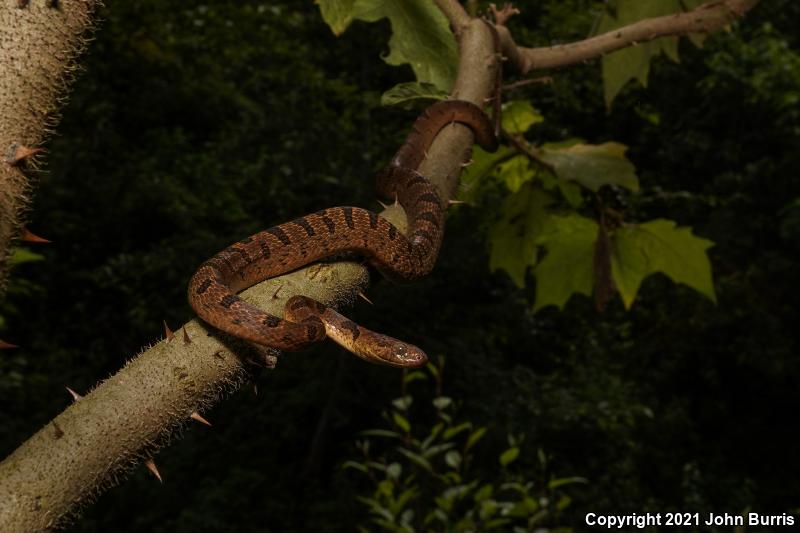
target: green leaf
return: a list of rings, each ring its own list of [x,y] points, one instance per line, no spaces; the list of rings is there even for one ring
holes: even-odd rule
[[[24,248],[17,247],[12,249],[8,262],[9,266],[16,266],[25,263],[42,261],[45,257],[43,255],[36,253]]]
[[[527,101],[511,101],[503,104],[502,115],[502,128],[511,133],[524,133],[534,124],[540,123],[544,121],[544,117]]]
[[[713,285],[711,267],[706,250],[714,245],[712,241],[694,236],[690,227],[677,227],[674,221],[659,219],[640,224],[628,226],[616,230],[612,237],[612,274],[626,308],[630,308],[642,281],[648,275],[661,272],[677,283],[683,283],[693,288],[716,303],[716,297]]]
[[[553,166],[556,174],[561,179],[575,182],[595,192],[603,185],[616,185],[624,187],[632,191],[637,191],[639,187],[634,165],[624,156],[628,146],[614,142],[610,142],[597,145],[585,144],[581,143],[558,147],[546,144],[540,150],[541,157]]]
[[[594,281],[592,268],[594,248],[598,227],[596,221],[574,214],[563,216],[551,216],[550,231],[541,237],[539,242],[547,249],[547,253],[534,270],[536,278],[536,298],[533,309],[536,311],[548,305],[554,305],[561,309],[573,293],[591,295]]]
[[[425,470],[429,472],[434,471],[429,461],[425,458],[405,448],[399,447],[397,451],[406,457],[413,463],[419,466]]]
[[[474,495],[473,498],[476,502],[480,502],[489,499],[493,494],[494,488],[492,484],[487,483],[480,488]]]
[[[399,433],[394,431],[379,429],[373,429],[371,430],[366,430],[359,433],[360,436],[375,436],[393,438],[402,438],[402,435]]]
[[[446,442],[430,447],[423,452],[422,456],[426,458],[431,458],[441,453],[451,449],[455,446],[455,443],[450,442]]]
[[[392,416],[393,420],[396,426],[406,433],[409,433],[411,428],[408,419],[407,419],[399,413],[393,411]]]
[[[460,452],[456,450],[449,450],[445,455],[445,463],[452,468],[458,469],[461,463],[462,459]]]
[[[418,380],[427,380],[427,375],[423,372],[419,370],[414,370],[416,371],[407,372],[403,378],[404,385],[408,385],[408,384]]]
[[[499,460],[501,466],[506,467],[511,463],[516,460],[519,455],[520,451],[519,447],[513,447],[506,450],[500,455]]]
[[[449,92],[454,81],[458,62],[456,42],[449,28],[447,20],[434,3],[427,0],[355,0],[352,16],[356,19],[372,23],[386,17],[390,21],[393,33],[389,42],[390,53],[383,58],[388,64],[396,66],[410,64],[418,81],[432,83],[441,90]]]
[[[553,490],[559,488],[559,487],[571,484],[585,484],[589,482],[586,478],[574,476],[572,477],[553,479],[548,482],[548,489]]]
[[[385,106],[398,105],[421,99],[432,100],[440,100],[444,99],[449,95],[444,91],[439,89],[434,85],[430,83],[410,82],[404,82],[396,85],[385,92],[381,97],[381,105]]]
[[[525,274],[528,267],[536,265],[538,259],[537,240],[545,231],[550,217],[546,212],[546,207],[552,203],[551,195],[533,186],[532,182],[527,182],[516,192],[507,197],[502,208],[502,218],[493,224],[489,231],[490,257],[489,269],[493,272],[502,268],[520,289],[525,286]]]
[[[352,16],[354,0],[315,0],[319,6],[322,17],[325,22],[331,29],[336,36],[341,35],[347,28],[352,21]]]
[[[388,478],[395,480],[399,479],[402,472],[402,466],[398,463],[394,462],[389,465],[386,470],[386,474]]]
[[[369,469],[364,465],[355,461],[349,460],[343,463],[341,468],[343,469],[351,468],[365,473],[369,473]]]
[[[444,426],[444,424],[440,422],[435,425],[434,426],[429,434],[420,445],[420,448],[423,450],[427,449],[435,440],[441,432]]]
[[[404,491],[398,496],[395,507],[397,510],[394,512],[398,513],[405,508],[408,503],[411,499],[417,495],[417,489],[414,487],[410,487]],[[409,509],[404,512],[406,515],[406,521],[409,518],[407,514],[411,510]]]
[[[493,171],[498,163],[517,156],[517,151],[512,147],[501,145],[496,152],[492,153],[487,152],[477,146],[473,147],[472,162],[463,170],[461,177],[461,191],[459,195],[459,199],[469,202],[474,198],[480,186]]]
[[[444,432],[443,436],[443,440],[447,441],[449,440],[459,433],[471,429],[472,425],[470,422],[465,422],[456,426],[449,428]]]
[[[488,428],[484,427],[480,427],[471,433],[466,442],[465,447],[465,451],[470,450],[485,434]]]
[[[584,202],[582,193],[583,189],[576,183],[558,179],[555,175],[548,171],[540,171],[536,173],[536,177],[540,182],[545,190],[551,191],[558,190],[567,201],[570,206],[574,209],[581,207]]]
[[[432,403],[435,408],[440,410],[445,409],[452,404],[452,398],[443,396],[433,398]]]
[[[536,173],[531,167],[528,157],[523,155],[519,155],[497,165],[495,173],[506,185],[511,192],[517,192],[523,184],[532,180]]]
[[[392,400],[392,405],[397,409],[402,411],[406,411],[410,407],[413,402],[413,397],[409,395],[408,395]]]
[[[643,86],[647,85],[650,63],[653,58],[663,52],[674,61],[678,61],[677,44],[677,37],[664,37],[646,42],[633,45],[603,56],[602,66],[606,107],[610,107],[614,99],[630,80],[638,80]],[[616,18],[607,12],[600,22],[597,33],[601,34],[646,18],[675,13],[681,11],[680,0],[616,0]]]

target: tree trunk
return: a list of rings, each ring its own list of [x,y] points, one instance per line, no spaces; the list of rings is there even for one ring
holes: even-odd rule
[[[32,161],[15,160],[25,154],[23,149],[40,146],[57,120],[57,112],[67,85],[75,68],[75,59],[85,44],[84,37],[92,24],[92,15],[100,3],[96,0],[2,0],[0,7],[0,110],[0,221],[0,293],[6,279],[11,244],[18,234],[21,223],[20,219],[28,205],[31,189],[30,181],[23,171],[32,167]]]

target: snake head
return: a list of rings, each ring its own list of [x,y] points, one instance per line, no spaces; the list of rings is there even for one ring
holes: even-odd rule
[[[366,359],[376,363],[405,368],[416,368],[427,364],[428,358],[424,351],[414,345],[403,342],[388,336],[373,333],[373,337],[372,342],[364,343],[361,356]]]

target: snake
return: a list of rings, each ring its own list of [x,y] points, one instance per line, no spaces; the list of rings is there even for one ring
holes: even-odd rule
[[[188,284],[188,302],[203,321],[232,336],[282,351],[298,351],[330,338],[363,360],[397,367],[412,368],[424,365],[428,361],[425,352],[416,346],[370,330],[353,322],[327,306],[309,297],[300,295],[289,298],[284,306],[283,317],[277,317],[242,300],[237,293],[257,283],[300,268],[316,261],[347,252],[358,253],[384,276],[394,281],[413,281],[426,275],[433,269],[442,243],[446,206],[432,183],[417,171],[433,140],[446,125],[458,123],[468,127],[481,147],[490,152],[497,149],[498,143],[491,121],[481,108],[466,100],[441,100],[428,107],[415,121],[410,132],[387,166],[376,173],[376,189],[380,197],[397,202],[404,208],[408,222],[408,236],[387,220],[370,210],[348,206],[327,208],[262,231],[229,246],[200,265]]]

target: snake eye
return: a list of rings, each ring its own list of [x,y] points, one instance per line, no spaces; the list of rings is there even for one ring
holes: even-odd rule
[[[394,356],[397,357],[401,357],[399,358],[405,357],[407,353],[407,349],[406,346],[402,345],[396,345],[394,349]]]

